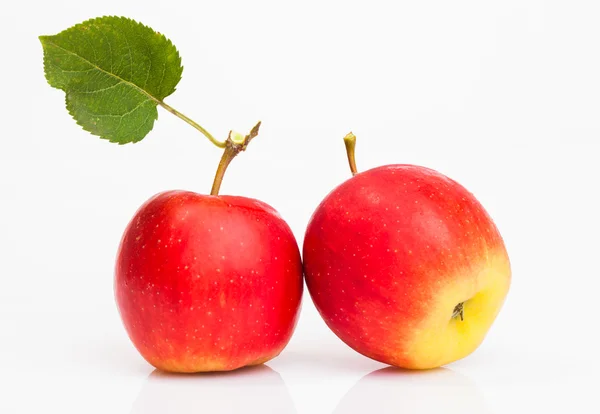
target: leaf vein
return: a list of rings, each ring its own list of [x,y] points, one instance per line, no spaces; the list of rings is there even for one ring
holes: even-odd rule
[[[130,86],[150,99],[158,104],[162,104],[162,101],[156,98],[140,87],[131,81],[125,79],[113,73],[109,72],[105,70],[81,56],[54,43],[50,43],[55,47],[81,60],[100,72],[113,77],[122,82]]]
[[[166,71],[166,67],[168,55],[165,55],[164,60],[163,69],[160,82],[159,82],[157,90],[158,90],[160,94]]]
[[[130,78],[133,79],[133,58],[131,50],[131,48],[127,35],[126,35],[123,37],[127,45],[129,58],[130,62]]]
[[[123,118],[131,114],[136,111],[146,103],[148,102],[146,101],[142,101],[132,109],[128,111],[121,114],[105,114],[95,113],[88,110],[87,109],[79,108],[80,111],[84,112],[89,115],[96,117],[122,118]]]
[[[57,68],[61,70],[62,72],[67,73],[83,73],[95,70],[96,69],[92,68],[84,70],[67,70],[63,68],[57,64],[49,61],[48,63],[52,66]]]
[[[98,31],[105,39],[107,43],[109,48],[110,66],[110,71],[112,74],[113,70],[113,59],[112,44],[110,40],[102,30],[96,25],[95,26],[98,30]]]
[[[147,45],[147,49],[149,57],[149,63],[146,77],[143,88],[144,89],[146,88],[147,84],[151,71],[153,61],[152,56],[153,56],[151,48],[148,46]],[[160,93],[160,88],[159,91]]]
[[[107,87],[94,90],[78,91],[75,92],[78,94],[93,94],[106,91],[116,87],[123,83],[120,81],[108,87]]]

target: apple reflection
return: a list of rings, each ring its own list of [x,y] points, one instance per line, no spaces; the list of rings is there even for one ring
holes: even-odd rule
[[[375,414],[402,413],[410,414],[415,413],[442,413],[447,414],[484,413],[489,414],[493,412],[486,406],[483,396],[474,383],[468,377],[446,368],[441,368],[425,371],[407,371],[392,367],[388,367],[373,372],[361,378],[341,400],[333,414],[346,414],[371,413]]]
[[[156,370],[149,375],[133,406],[131,414],[155,414],[176,413],[180,414],[195,413],[227,414],[246,413],[278,413],[283,414],[296,413],[291,397],[285,384],[279,373],[265,365],[261,365],[222,373],[209,373],[188,375],[178,374],[171,374]]]

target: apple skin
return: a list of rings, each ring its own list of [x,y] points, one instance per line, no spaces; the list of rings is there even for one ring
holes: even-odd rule
[[[502,237],[491,218],[474,196],[458,183],[434,170],[414,165],[386,165],[357,174],[330,192],[312,215],[306,231],[303,248],[304,271],[308,290],[313,301],[325,322],[340,339],[359,353],[381,362],[408,369],[427,369],[441,366],[467,356],[480,345],[504,303],[511,281],[511,267]],[[455,307],[463,301],[464,320],[453,316]]]
[[[114,286],[117,306],[128,335],[140,354],[153,366],[163,371],[182,372],[224,371],[263,363],[277,356],[288,343],[297,323],[303,290],[302,266],[298,245],[288,225],[273,208],[258,200],[232,196],[212,196],[183,191],[170,191],[155,195],[140,207],[128,225],[122,238],[117,255]]]

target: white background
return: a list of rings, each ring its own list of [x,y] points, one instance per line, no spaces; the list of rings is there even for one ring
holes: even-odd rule
[[[23,2],[4,3],[0,17],[2,90],[0,148],[0,413],[312,413],[505,413],[542,411],[587,412],[598,411],[598,308],[600,240],[600,185],[600,6],[597,1],[508,0],[504,1],[332,2],[199,1],[194,3],[109,0],[90,2],[79,1]],[[181,51],[185,70],[177,91],[166,101],[223,139],[230,127],[245,132],[259,119],[263,121],[262,133],[230,167],[221,192],[258,198],[274,206],[290,224],[300,244],[312,210],[329,191],[349,177],[341,138],[351,129],[358,137],[357,158],[359,170],[390,163],[413,163],[434,168],[461,182],[482,201],[503,233],[513,267],[513,284],[502,312],[481,347],[468,358],[438,370],[421,373],[395,371],[352,352],[327,329],[306,294],[296,334],[283,353],[264,367],[222,375],[175,377],[156,374],[130,344],[117,313],[112,290],[114,256],[123,230],[137,207],[154,193],[173,188],[207,192],[221,152],[185,123],[161,110],[153,131],[139,144],[118,147],[81,131],[64,109],[64,93],[45,84],[39,34],[54,34],[83,20],[107,14],[125,15],[136,19],[167,35]]]

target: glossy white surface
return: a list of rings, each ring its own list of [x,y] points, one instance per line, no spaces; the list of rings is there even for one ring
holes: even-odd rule
[[[485,346],[469,358],[448,367],[425,372],[407,372],[384,366],[360,357],[333,341],[324,341],[319,350],[292,346],[278,358],[267,365],[225,373],[181,376],[161,373],[146,365],[132,350],[100,337],[49,346],[52,341],[49,337],[45,346],[9,348],[11,357],[2,383],[4,391],[0,406],[1,412],[30,413],[46,410],[50,412],[140,414],[211,412],[216,413],[394,413],[398,412],[417,413],[487,413],[528,412],[537,410],[591,412],[597,405],[598,363],[581,355],[572,354],[572,349],[556,350],[557,354],[551,355],[543,351],[530,353],[525,350],[495,349]]]
[[[502,2],[448,1],[343,3],[307,1],[292,6],[284,2],[149,2],[102,1],[10,2],[0,14],[2,98],[0,148],[0,413],[128,414],[207,413],[446,413],[596,412],[598,408],[598,320],[600,205],[600,55],[598,51],[600,4],[595,1],[510,0]],[[231,128],[244,131],[261,118],[261,134],[231,166],[222,188],[223,193],[251,196],[273,205],[290,224],[300,243],[309,216],[326,193],[349,176],[341,138],[351,129],[358,135],[357,158],[359,170],[389,163],[412,163],[433,167],[462,183],[477,196],[495,220],[506,242],[513,266],[513,283],[506,304],[484,343],[472,356],[442,369],[417,373],[394,370],[352,352],[327,329],[306,294],[297,331],[285,351],[266,366],[224,374],[177,376],[156,373],[132,348],[117,314],[111,287],[115,251],[124,227],[138,206],[156,192],[177,188],[208,192],[220,153],[186,124],[161,111],[154,129],[140,144],[118,147],[81,131],[63,109],[64,95],[45,84],[37,35],[54,33],[78,22],[104,13],[132,16],[170,36],[183,55],[184,78],[167,102],[222,137]]]

